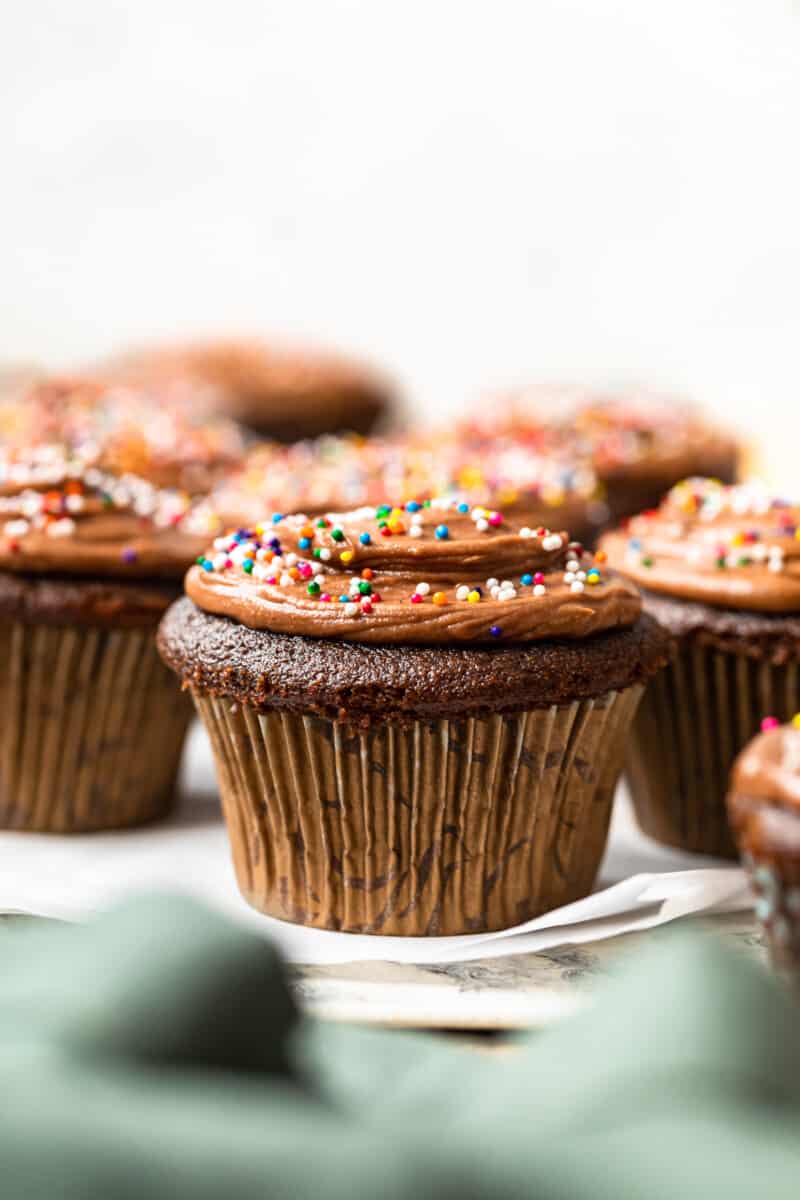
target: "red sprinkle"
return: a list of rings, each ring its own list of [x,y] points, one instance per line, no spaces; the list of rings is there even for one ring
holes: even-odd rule
[[[534,584],[538,585],[545,583],[545,575],[541,572],[536,572],[534,575]]]
[[[410,600],[413,603],[421,603],[423,598],[421,595],[415,592],[411,595]]]

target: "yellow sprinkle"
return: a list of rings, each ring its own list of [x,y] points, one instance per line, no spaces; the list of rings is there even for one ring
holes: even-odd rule
[[[743,545],[745,540],[743,533],[736,533],[732,539],[732,544],[736,546]]]
[[[264,531],[264,526],[258,523],[255,527],[255,532],[259,537],[263,535]]]
[[[432,599],[434,604],[441,605],[445,604],[447,600],[445,593],[441,592],[434,592]]]
[[[792,719],[791,723],[794,728],[800,729],[800,713],[796,713]]]
[[[595,585],[599,584],[600,580],[599,576],[587,572],[586,582],[591,585]]]
[[[348,549],[341,552],[340,557],[340,561],[346,564],[352,560],[354,556],[354,552]]]
[[[467,598],[470,603],[476,603],[480,601],[481,597],[479,592],[474,590],[469,593]]]
[[[795,535],[796,540],[800,541],[800,526],[798,526],[796,530]]]

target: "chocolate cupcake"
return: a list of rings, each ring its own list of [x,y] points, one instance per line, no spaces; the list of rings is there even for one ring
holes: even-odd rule
[[[264,437],[287,443],[345,430],[366,435],[390,412],[394,391],[387,380],[370,367],[333,353],[305,348],[292,348],[255,339],[249,341],[232,339],[138,351],[125,356],[117,365],[136,380],[198,383],[211,389],[220,413]]]
[[[8,464],[15,453],[22,459],[23,471],[32,446],[39,457],[51,446],[56,455],[73,454],[85,467],[93,466],[115,475],[135,474],[162,488],[181,489],[192,495],[202,495],[241,464],[245,443],[237,424],[212,414],[210,398],[195,388],[182,387],[179,382],[147,388],[86,375],[41,379],[17,394],[0,397],[0,441]]]
[[[399,935],[441,935],[506,927],[588,893],[605,846],[611,804],[627,730],[646,678],[665,662],[665,638],[654,622],[642,617],[636,588],[599,568],[564,534],[521,527],[484,508],[410,501],[402,509],[384,506],[320,518],[280,517],[219,540],[186,578],[187,597],[167,612],[158,635],[161,653],[189,689],[211,737],[239,886],[248,902],[267,914],[321,928]]]
[[[446,497],[470,505],[489,503],[492,511],[501,510],[507,517],[534,527],[569,528],[578,542],[589,542],[609,511],[599,500],[599,482],[590,464],[553,452],[546,446],[520,445],[512,438],[448,429],[412,435],[366,439],[356,436],[327,437],[286,446],[273,442],[259,444],[250,451],[241,470],[223,481],[213,499],[215,509],[249,525],[272,511],[297,511],[312,515],[378,504],[389,494],[402,503],[408,500]]]
[[[179,592],[182,574],[214,530],[182,493],[163,490],[138,477],[113,475],[51,446],[28,454],[0,455],[0,641],[3,667],[0,671],[0,827],[20,830],[66,832],[116,828],[155,819],[169,810],[184,736],[192,711],[156,652],[154,632],[164,611]]]
[[[729,484],[736,479],[739,448],[734,438],[707,420],[696,407],[678,398],[644,391],[614,393],[593,392],[576,387],[541,386],[499,397],[480,421],[480,427],[491,433],[502,432],[523,447],[532,443],[538,450],[589,465],[596,475],[599,494],[606,508],[595,507],[597,530],[656,505],[674,484],[690,476],[714,477]]]
[[[728,806],[732,830],[757,895],[756,914],[764,929],[773,962],[800,982],[800,715],[795,715],[790,724],[781,726],[775,717],[766,717],[762,723],[762,731],[739,755],[732,770]]]
[[[610,564],[641,586],[644,607],[673,637],[671,664],[648,688],[633,725],[627,769],[639,822],[647,833],[661,841],[688,850],[731,857],[736,851],[726,818],[725,803],[729,770],[736,755],[758,730],[762,714],[769,710],[785,721],[800,708],[800,508],[771,497],[761,485],[724,486],[713,480],[689,479],[673,488],[659,508],[632,519],[625,530],[606,534],[600,545]]]

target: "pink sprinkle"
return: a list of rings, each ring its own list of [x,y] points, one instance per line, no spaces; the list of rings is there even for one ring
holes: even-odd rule
[[[266,578],[265,582],[270,585],[274,585],[277,584],[277,577],[273,575]]]
[[[312,569],[309,563],[302,563],[298,568],[300,575],[303,579],[307,579],[311,577],[312,573]]]
[[[761,722],[761,730],[764,732],[779,727],[780,723],[776,717],[772,716],[766,716]]]
[[[496,512],[492,512],[489,517],[489,524],[496,527],[501,525],[503,521],[502,513]]]
[[[536,572],[534,575],[534,584],[538,585],[540,584],[544,584],[545,580],[545,575],[541,572]]]
[[[410,600],[413,603],[421,603],[423,598],[421,595],[415,592],[411,595]]]
[[[322,593],[319,598],[321,602],[330,602],[331,598],[330,594],[326,593]]]
[[[224,564],[225,569],[231,569],[233,566],[233,560],[229,558],[227,558]]]

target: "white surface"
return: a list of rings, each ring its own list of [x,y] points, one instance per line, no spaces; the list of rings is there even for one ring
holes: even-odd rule
[[[789,483],[795,470],[796,397],[799,390],[800,162],[796,150],[800,87],[800,7],[789,0],[496,0],[294,0],[80,0],[5,0],[0,47],[2,174],[0,357],[77,361],[139,337],[246,327],[321,338],[375,354],[404,377],[420,414],[441,415],[486,386],[531,375],[627,375],[690,389],[727,417],[767,435],[772,473]]]
[[[127,832],[64,837],[0,832],[0,911],[19,911],[77,920],[133,892],[158,889],[191,893],[273,938],[293,961],[310,964],[362,961],[413,963],[459,962],[533,952],[566,943],[577,944],[599,940],[705,911],[735,911],[751,905],[744,874],[734,867],[707,867],[685,856],[666,854],[636,833],[624,806],[620,809],[602,877],[613,885],[588,898],[500,934],[481,934],[442,938],[394,938],[350,935],[303,928],[261,916],[245,905],[236,888],[224,827],[219,816],[208,746],[200,727],[195,725],[190,741],[185,778],[187,796],[179,816],[170,824]]]

